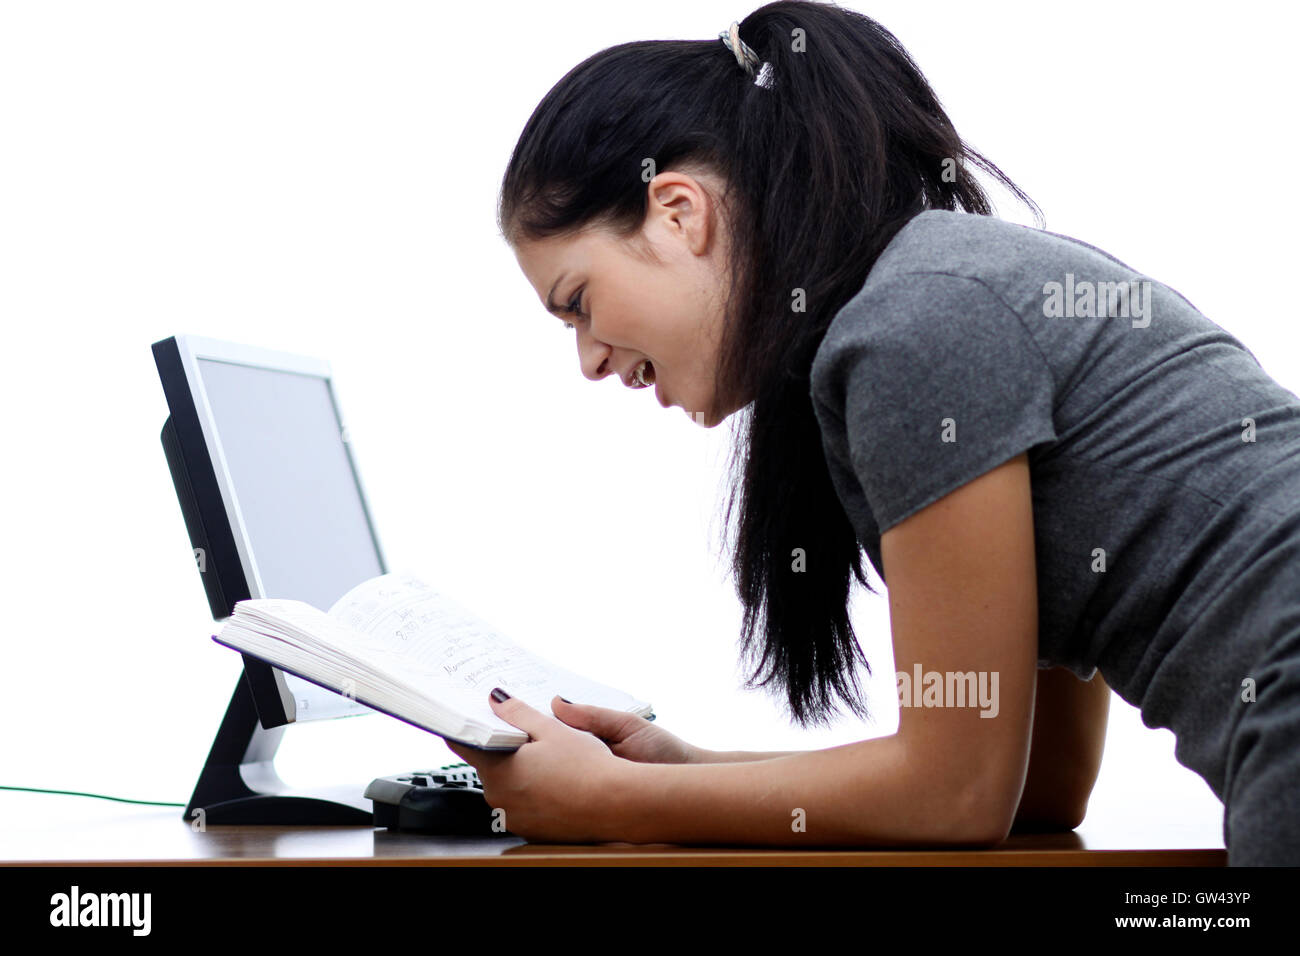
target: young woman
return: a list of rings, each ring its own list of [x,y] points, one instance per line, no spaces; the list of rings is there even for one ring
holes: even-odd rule
[[[558,82],[529,119],[503,177],[499,224],[541,301],[575,333],[582,373],[593,380],[614,374],[710,427],[739,412],[744,426],[728,520],[739,502],[733,569],[744,610],[741,650],[756,667],[750,684],[781,688],[801,725],[825,721],[838,699],[865,716],[854,669],[862,659],[846,609],[863,548],[886,585],[902,703],[897,735],[812,752],[760,753],[702,751],[643,719],[555,698],[550,716],[494,691],[493,711],[533,739],[509,756],[451,747],[476,770],[511,832],[536,840],[805,845],[995,845],[1014,827],[1076,827],[1100,765],[1110,689],[1177,736],[1177,759],[1203,776],[1223,802],[1230,864],[1300,863],[1300,398],[1271,380],[1244,346],[1171,289],[1084,242],[997,219],[970,168],[982,168],[1038,210],[994,165],[961,141],[924,78],[896,38],[869,18],[825,3],[779,2],[762,7],[714,41],[631,42],[597,53]],[[975,688],[995,691],[995,707],[971,707]]]

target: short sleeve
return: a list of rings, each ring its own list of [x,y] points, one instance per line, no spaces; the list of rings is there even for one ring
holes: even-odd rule
[[[847,455],[881,533],[945,495],[1040,443],[1057,439],[1052,416],[1055,392],[1052,370],[1019,316],[979,279],[938,273],[907,273],[865,289],[837,314],[814,364],[814,396],[843,422]]]

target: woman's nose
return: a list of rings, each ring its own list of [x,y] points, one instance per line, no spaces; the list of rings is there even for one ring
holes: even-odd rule
[[[580,366],[584,376],[593,381],[601,380],[613,371],[610,361],[610,348],[588,337],[584,339],[580,338],[578,343]]]

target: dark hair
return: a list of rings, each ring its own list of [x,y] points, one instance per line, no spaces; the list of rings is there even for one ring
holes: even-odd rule
[[[878,255],[900,228],[925,208],[993,214],[989,199],[968,170],[971,163],[996,177],[1041,218],[1039,208],[993,164],[962,142],[914,61],[891,33],[864,15],[831,4],[784,0],[761,6],[740,23],[740,36],[769,67],[754,80],[719,39],[630,42],[605,49],[576,66],[557,83],[532,113],[510,158],[501,188],[497,223],[511,245],[601,226],[627,239],[639,233],[649,204],[643,161],[652,158],[656,172],[702,163],[724,179],[733,275],[714,392],[750,400],[730,463],[731,493],[724,512],[728,529],[740,498],[732,568],[743,610],[741,657],[756,663],[745,687],[784,686],[791,716],[801,725],[827,723],[837,694],[857,716],[869,717],[853,667],[863,656],[848,616],[850,574],[872,593],[861,566],[861,546],[832,485],[809,389],[812,359],[835,313],[860,290]],[[805,312],[791,308],[795,290],[803,290]],[[804,568],[792,568],[794,549],[802,549]]]

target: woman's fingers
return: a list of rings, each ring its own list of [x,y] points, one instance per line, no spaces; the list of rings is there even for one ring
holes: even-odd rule
[[[581,705],[568,702],[557,696],[552,699],[552,711],[558,719],[571,727],[588,732],[605,741],[619,741],[636,729],[635,724],[641,719],[625,712],[591,705]]]

